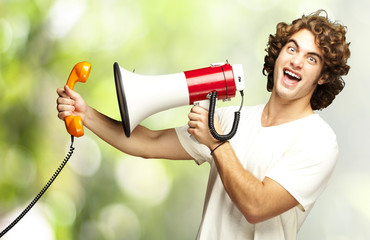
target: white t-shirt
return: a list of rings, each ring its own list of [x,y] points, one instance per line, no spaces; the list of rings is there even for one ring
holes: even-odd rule
[[[230,143],[243,167],[262,181],[265,177],[269,177],[285,188],[301,205],[295,207],[280,215],[254,225],[247,222],[245,218],[231,200],[225,190],[212,157],[208,148],[189,137],[186,126],[176,128],[177,135],[183,147],[195,160],[199,164],[209,162],[211,166],[202,219],[198,234],[197,239],[224,239],[285,240],[291,240],[296,239],[298,231],[319,196],[326,186],[336,163],[338,152],[336,137],[332,130],[319,115],[314,114],[298,120],[271,127],[261,127],[261,115],[265,105],[259,105],[252,107],[242,107],[240,123],[236,135],[231,139]],[[225,133],[230,132],[235,112],[238,107],[229,107],[216,110],[216,114]]]

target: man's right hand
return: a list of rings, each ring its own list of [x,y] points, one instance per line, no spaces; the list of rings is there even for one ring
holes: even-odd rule
[[[84,126],[90,130],[95,134],[108,143],[121,151],[131,155],[147,158],[178,159],[184,160],[192,158],[183,148],[178,139],[175,130],[173,129],[158,130],[154,131],[140,125],[135,128],[131,134],[130,138],[126,137],[123,130],[122,123],[111,118],[99,112],[88,105],[78,93],[66,86],[63,88],[58,88],[57,92],[59,96],[57,102],[58,117],[62,120],[69,115],[80,116]]]
[[[62,121],[66,117],[70,115],[74,115],[80,116],[84,124],[84,122],[86,117],[86,113],[88,109],[88,106],[81,96],[76,92],[72,90],[66,85],[65,84],[64,88],[58,88],[56,93],[60,96],[57,99],[57,104],[58,116]]]

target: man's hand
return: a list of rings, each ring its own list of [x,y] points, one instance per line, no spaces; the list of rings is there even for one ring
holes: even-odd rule
[[[213,149],[217,146],[220,142],[211,135],[208,124],[208,112],[207,110],[203,108],[198,106],[194,106],[191,110],[188,116],[189,120],[188,125],[189,126],[188,131],[198,142],[205,145],[212,150]],[[217,119],[215,117],[214,123],[216,130],[219,134],[222,134],[222,130],[220,125]]]
[[[81,96],[76,92],[72,90],[66,85],[64,88],[58,88],[56,93],[60,96],[57,99],[57,104],[58,116],[62,121],[66,117],[70,115],[76,115],[80,116],[83,122],[86,120],[86,115],[88,108],[88,106]]]

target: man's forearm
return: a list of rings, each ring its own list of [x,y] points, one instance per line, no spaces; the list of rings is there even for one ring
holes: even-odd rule
[[[243,167],[239,161],[231,145],[227,142],[213,152],[213,156],[222,181],[226,191],[234,203],[249,222],[254,224],[278,215],[299,204],[298,203],[293,196],[288,193],[283,187],[271,179],[266,178],[261,181]]]
[[[181,160],[192,159],[186,151],[182,147],[178,139],[174,129],[169,129],[154,131],[140,125],[137,126],[132,132],[129,138],[125,135],[121,122],[115,120],[101,113],[90,107],[88,108],[84,124],[94,133],[99,137],[108,143],[121,151],[130,155],[147,158],[183,159]]]
[[[239,209],[245,217],[249,222],[253,222],[255,217],[254,215],[258,208],[259,204],[259,200],[258,196],[260,196],[263,187],[263,183],[242,167],[230,144],[227,142],[214,151],[212,155],[213,155],[217,168],[226,191],[234,203]]]
[[[95,134],[103,140],[115,147],[121,150],[125,150],[121,146],[125,139],[124,131],[120,122],[113,119],[99,112],[93,108],[89,107],[85,117],[84,125],[88,128]]]

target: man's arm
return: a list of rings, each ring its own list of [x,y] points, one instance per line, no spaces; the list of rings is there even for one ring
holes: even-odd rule
[[[199,107],[194,107],[189,115],[189,128],[188,132],[194,136],[199,142],[205,144],[210,150],[214,150],[212,154],[225,189],[229,196],[245,217],[247,221],[253,224],[269,219],[283,213],[299,204],[297,200],[284,188],[272,179],[266,177],[262,182],[255,177],[241,165],[231,145],[227,142],[221,145],[215,150],[214,149],[221,143],[213,138],[209,132],[207,122],[208,116],[207,111]],[[215,119],[216,130],[221,134],[221,128]]]
[[[64,89],[60,88],[57,91],[59,97],[57,100],[58,117],[63,120],[67,116],[72,114],[81,116],[84,125],[103,140],[120,150],[130,155],[148,158],[159,158],[185,160],[192,158],[183,148],[178,139],[174,129],[170,129],[157,131],[153,131],[142,126],[136,127],[128,139],[125,135],[121,123],[104,115],[87,105],[86,103],[78,93],[73,91],[66,86]]]
[[[252,174],[243,168],[236,156],[230,144],[227,142],[213,152],[213,157],[225,189],[230,197],[248,221],[253,224],[263,221],[281,214],[299,204],[295,198],[283,187],[272,179],[266,177],[261,181],[253,176]]]

